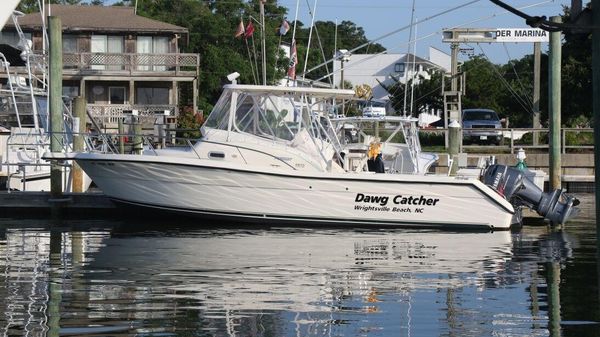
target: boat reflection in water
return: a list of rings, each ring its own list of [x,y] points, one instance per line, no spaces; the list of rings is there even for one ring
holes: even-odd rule
[[[111,224],[100,222],[91,227],[107,229],[92,231],[50,231],[43,229],[7,229],[0,237],[0,298],[0,334],[33,336],[82,334],[127,335],[276,336],[367,335],[446,335],[477,336],[503,334],[520,335],[547,335],[552,318],[537,288],[546,281],[538,273],[538,264],[549,258],[559,265],[570,253],[571,243],[547,234],[531,235],[509,233],[450,233],[422,231],[370,231],[287,229],[220,229],[123,232]]]

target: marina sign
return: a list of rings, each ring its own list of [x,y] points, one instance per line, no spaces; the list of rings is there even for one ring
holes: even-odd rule
[[[495,38],[496,42],[549,42],[549,32],[538,28],[498,28],[496,31]]]
[[[536,42],[549,42],[549,32],[543,30],[538,28],[456,28],[443,31],[443,37],[442,41],[446,43],[499,43],[508,42],[521,43],[525,42],[529,43]]]

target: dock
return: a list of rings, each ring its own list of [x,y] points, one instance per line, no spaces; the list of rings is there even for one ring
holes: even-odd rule
[[[99,191],[83,193],[64,193],[62,197],[54,200],[49,192],[40,192],[0,191],[0,217],[9,218],[28,216],[32,217],[47,216],[51,214],[52,207],[57,204],[61,204],[65,216],[105,216],[112,215],[117,216],[123,212],[109,198]]]

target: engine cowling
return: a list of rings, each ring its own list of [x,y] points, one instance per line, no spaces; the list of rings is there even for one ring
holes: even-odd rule
[[[579,210],[576,206],[579,204],[579,200],[572,196],[567,195],[564,190],[556,190],[548,192],[544,192],[527,177],[528,170],[523,171],[516,168],[503,165],[491,165],[485,171],[482,176],[483,183],[489,186],[511,203],[515,208],[520,207],[527,207],[534,210],[546,219],[554,223],[564,223],[578,214]]]

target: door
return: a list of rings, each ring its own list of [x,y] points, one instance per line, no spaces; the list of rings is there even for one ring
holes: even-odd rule
[[[150,55],[142,55],[144,54],[148,54],[152,53],[152,36],[138,36],[136,46],[137,58],[138,70],[146,71],[150,70]]]
[[[108,44],[106,35],[92,35],[91,42],[91,50],[92,54],[90,64],[91,69],[96,70],[106,70],[106,64],[105,60],[107,51],[107,44]]]
[[[109,87],[109,104],[125,104],[126,100],[126,91],[125,87]]]

